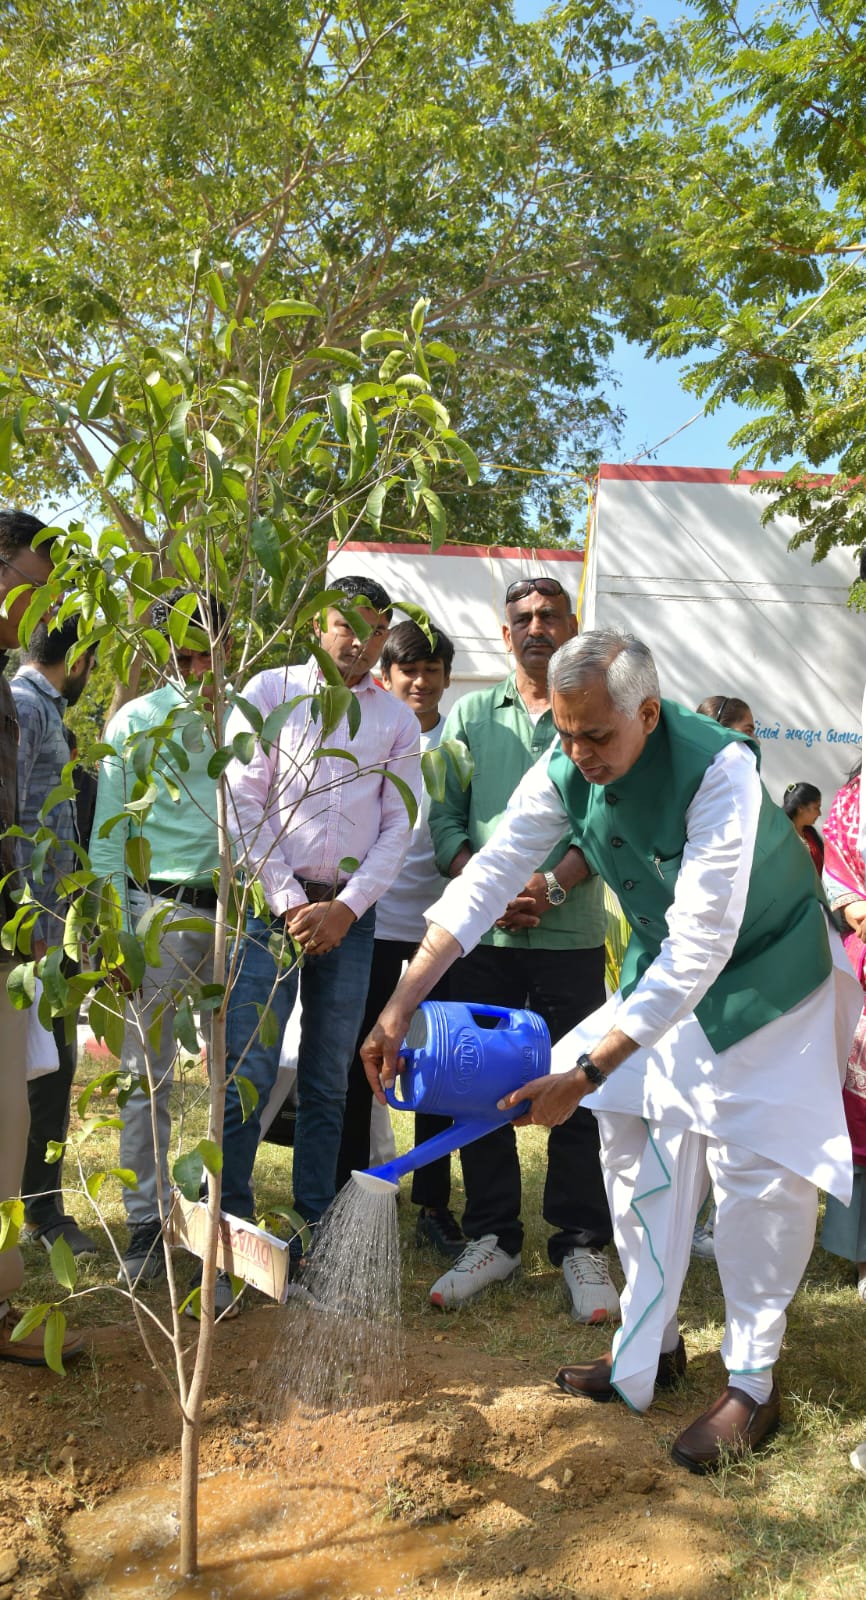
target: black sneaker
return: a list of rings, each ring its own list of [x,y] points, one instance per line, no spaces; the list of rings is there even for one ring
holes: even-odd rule
[[[62,1215],[47,1225],[31,1224],[26,1231],[26,1237],[30,1242],[40,1244],[46,1251],[50,1251],[57,1238],[62,1236],[70,1248],[74,1257],[79,1258],[95,1256],[99,1251],[95,1240],[80,1228],[72,1216]]]
[[[416,1243],[421,1246],[431,1245],[438,1253],[449,1259],[456,1259],[462,1252],[467,1242],[455,1218],[450,1210],[445,1208],[435,1210],[422,1208],[419,1213],[416,1230]]]
[[[128,1277],[132,1284],[144,1286],[153,1283],[165,1276],[165,1262],[162,1244],[162,1230],[160,1220],[156,1218],[133,1226],[131,1230],[128,1245],[123,1257],[123,1267],[118,1271],[117,1281],[124,1284]]]

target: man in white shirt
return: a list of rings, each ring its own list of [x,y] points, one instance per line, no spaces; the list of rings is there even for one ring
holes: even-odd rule
[[[602,1162],[626,1286],[622,1299],[622,1325],[610,1353],[593,1362],[561,1369],[556,1380],[564,1392],[602,1402],[620,1395],[638,1411],[685,1372],[686,1356],[676,1317],[694,1221],[710,1175],[717,1207],[716,1254],[727,1310],[722,1354],[730,1380],[719,1400],[676,1439],[672,1456],[689,1471],[706,1472],[762,1443],[778,1425],[780,1406],[773,1370],[786,1325],[786,1309],[812,1253],[819,1186],[847,1199],[852,1187],[851,1155],[841,1096],[841,1075],[862,1002],[861,990],[830,941],[810,859],[759,781],[757,744],[660,697],[654,663],[645,645],[627,635],[599,631],[568,642],[550,662],[550,687],[560,745],[526,774],[496,832],[427,916],[430,926],[421,949],[362,1050],[372,1084],[391,1082],[408,1019],[428,988],[497,916],[568,822],[588,864],[616,890],[633,930],[617,995],[554,1048],[553,1075],[528,1084],[502,1102],[503,1110],[530,1098],[529,1122],[559,1126],[583,1102],[599,1117]]]
[[[410,959],[425,933],[424,911],[442,894],[447,882],[436,867],[429,825],[430,794],[425,787],[404,864],[397,879],[377,903],[375,943],[365,1012],[358,1037],[359,1047],[397,983],[404,964]],[[438,707],[449,682],[455,647],[444,631],[434,628],[432,645],[418,624],[408,621],[391,630],[381,656],[380,669],[384,687],[414,711],[421,731],[421,754],[438,748],[446,721]],[[413,1173],[412,1200],[419,1208],[417,1243],[433,1247],[449,1259],[458,1256],[466,1242],[450,1208],[450,1156],[445,1156]],[[370,1166],[370,1120],[372,1093],[357,1050],[350,1069],[337,1181],[338,1190],[354,1170]],[[421,1143],[451,1125],[449,1119],[423,1113],[415,1113],[415,1143]],[[430,998],[448,999],[451,978],[445,978]]]
[[[328,607],[324,624],[315,622],[319,645],[335,664],[355,703],[325,737],[314,697],[329,694],[317,660],[262,672],[243,690],[243,698],[264,718],[295,701],[267,750],[259,739],[248,765],[236,759],[228,766],[229,820],[241,869],[263,894],[267,915],[248,914],[244,939],[232,957],[236,964],[227,1017],[227,1093],[224,1140],[223,1210],[241,1217],[253,1216],[252,1172],[259,1135],[259,1108],[267,1103],[279,1066],[279,1042],[300,987],[301,1015],[293,1169],[294,1207],[307,1222],[316,1224],[333,1199],[348,1074],[367,994],[375,924],[375,903],[399,874],[412,830],[405,801],[390,772],[420,798],[419,724],[410,707],[375,684],[371,673],[389,629],[392,602],[372,579],[345,577],[334,583],[370,629],[362,641],[339,609]],[[235,1073],[250,1081],[258,1092],[258,1106],[245,1117]],[[238,707],[227,721],[227,744],[249,725]],[[261,1016],[266,1005],[272,1014],[271,1029],[262,1037]],[[293,940],[304,955],[300,971],[293,955]]]

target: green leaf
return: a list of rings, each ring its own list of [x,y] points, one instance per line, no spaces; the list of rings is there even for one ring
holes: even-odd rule
[[[24,1202],[19,1198],[0,1200],[0,1252],[15,1247],[17,1244],[21,1228],[24,1222]]]
[[[85,1188],[88,1195],[95,1204],[98,1201],[99,1195],[107,1176],[106,1172],[100,1171],[89,1173],[85,1180]]]
[[[177,450],[185,453],[187,448],[186,422],[192,403],[189,399],[182,399],[173,409],[168,426],[169,437]]]
[[[63,1346],[66,1330],[66,1315],[56,1306],[49,1311],[45,1324],[44,1349],[46,1365],[51,1370],[65,1377],[65,1371],[62,1359]]]
[[[416,301],[411,314],[411,325],[414,333],[419,337],[423,331],[425,316],[430,304],[429,298],[421,297]]]
[[[441,803],[445,797],[445,786],[447,767],[446,759],[439,747],[422,752],[421,763],[422,776],[427,790],[433,800]]]
[[[221,1147],[213,1141],[203,1138],[199,1142],[197,1147],[202,1156],[204,1166],[208,1172],[215,1175],[221,1173],[223,1166],[223,1153]]]
[[[232,740],[231,749],[233,757],[246,766],[253,760],[256,750],[256,735],[250,731],[240,731]]]
[[[184,997],[178,1005],[173,1024],[173,1033],[190,1055],[197,1056],[200,1052],[200,1046],[193,1016],[191,1004],[188,997]]]
[[[55,1164],[61,1160],[64,1154],[65,1148],[65,1141],[51,1140],[47,1140],[45,1158],[47,1164]]]
[[[204,275],[203,284],[211,299],[222,314],[227,314],[227,301],[222,280],[218,272],[211,270]]]
[[[280,424],[284,423],[287,415],[288,407],[288,399],[292,385],[293,377],[293,369],[291,365],[281,369],[277,376],[272,387],[272,397],[275,413]]]
[[[246,1077],[238,1073],[234,1080],[241,1106],[243,1120],[246,1121],[259,1104],[259,1093],[254,1084]],[[23,1220],[23,1203],[21,1203],[21,1212]]]
[[[55,1277],[60,1284],[69,1291],[74,1290],[77,1279],[77,1269],[74,1255],[66,1239],[60,1233],[50,1248],[49,1257],[50,1266]]]
[[[9,973],[6,980],[6,986],[12,1006],[18,1010],[28,1009],[32,1005],[35,995],[35,964],[33,961],[14,966]]]
[[[204,1171],[204,1160],[200,1148],[196,1148],[178,1157],[173,1164],[172,1171],[173,1180],[185,1198],[193,1203],[199,1199],[202,1179]]]
[[[124,444],[115,452],[103,474],[103,486],[108,489],[121,473],[126,470],[139,452],[141,447],[139,440],[133,440]]]
[[[362,371],[364,365],[357,355],[345,348],[325,345],[315,347],[310,353],[311,358],[325,357],[351,367],[355,370]]]
[[[144,978],[146,970],[146,963],[143,948],[138,938],[131,932],[122,929],[117,931],[117,938],[122,953],[124,970],[133,990],[138,990]]]
[[[128,874],[139,884],[143,885],[147,883],[151,875],[151,846],[149,841],[142,833],[128,838],[125,844],[125,861]]]
[[[447,532],[445,512],[441,501],[436,493],[426,486],[421,486],[420,497],[427,510],[430,523],[431,541],[431,552],[435,553],[445,541]]]
[[[10,1335],[11,1341],[16,1342],[25,1338],[43,1322],[50,1308],[49,1303],[43,1302],[31,1307],[20,1317]]]
[[[448,739],[440,742],[439,749],[451,763],[457,776],[461,789],[465,791],[471,782],[474,770],[474,760],[468,748],[462,741],[454,739]]]
[[[347,856],[342,859],[338,864],[338,871],[350,874],[356,872],[359,868],[360,863],[355,857]]]
[[[265,325],[276,319],[295,317],[320,317],[324,314],[317,307],[306,301],[291,299],[285,299],[274,302],[266,308],[263,318]]]
[[[349,416],[352,404],[352,384],[344,384],[330,388],[328,395],[328,408],[335,431],[339,439],[344,443],[348,440],[349,424]]]
[[[452,367],[456,364],[457,357],[452,347],[438,340],[432,340],[425,347],[425,352],[428,357],[433,357],[444,361]]]
[[[250,542],[257,560],[268,575],[275,579],[281,578],[283,569],[282,562],[282,549],[279,536],[273,523],[268,518],[254,518],[250,530]]]
[[[389,480],[376,484],[370,492],[365,503],[365,516],[377,535],[381,533],[381,519],[385,501],[393,480]]]
[[[207,763],[207,775],[217,781],[234,758],[232,748],[222,747],[214,752]]]
[[[480,475],[480,464],[473,450],[451,429],[443,431],[441,436],[450,449],[459,460],[465,471],[468,483],[473,486],[478,480]]]
[[[379,772],[396,787],[402,798],[408,814],[410,827],[414,826],[417,815],[418,807],[413,791],[403,778],[387,768],[376,768],[371,770]]]
[[[111,1167],[108,1175],[117,1178],[123,1187],[129,1188],[134,1190],[138,1188],[139,1182],[137,1174],[131,1169],[120,1167]]]
[[[327,685],[335,689],[345,688],[344,681],[332,657],[316,640],[311,640],[309,647],[318,664]]]
[[[123,363],[116,361],[99,368],[85,381],[75,400],[75,404],[80,420],[85,422],[96,414],[94,407],[96,396]]]

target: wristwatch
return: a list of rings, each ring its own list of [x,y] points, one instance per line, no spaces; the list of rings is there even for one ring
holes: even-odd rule
[[[577,1060],[576,1066],[582,1070],[587,1079],[596,1087],[605,1082],[607,1075],[598,1068],[588,1053],[582,1053]]]
[[[547,901],[553,908],[562,905],[567,897],[567,891],[561,886],[552,871],[544,873],[544,877],[547,887]]]

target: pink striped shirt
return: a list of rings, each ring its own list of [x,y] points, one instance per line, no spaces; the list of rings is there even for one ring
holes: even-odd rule
[[[263,717],[297,696],[303,697],[290,713],[267,756],[258,740],[249,765],[234,759],[225,771],[229,792],[229,822],[239,863],[259,879],[269,906],[277,916],[307,901],[299,879],[342,884],[338,896],[359,918],[395,880],[412,837],[409,816],[399,789],[377,769],[385,767],[404,779],[418,801],[421,788],[418,720],[406,704],[377,686],[369,673],[352,687],[361,708],[361,723],[353,741],[345,719],[322,741],[321,723],[312,718],[310,697],[323,683],[316,661],[265,671],[253,678],[242,695]],[[227,719],[226,744],[250,725],[237,706]],[[358,869],[350,874],[339,865],[347,856],[358,860]],[[330,753],[314,758],[323,746],[328,752],[348,751],[356,760]]]

